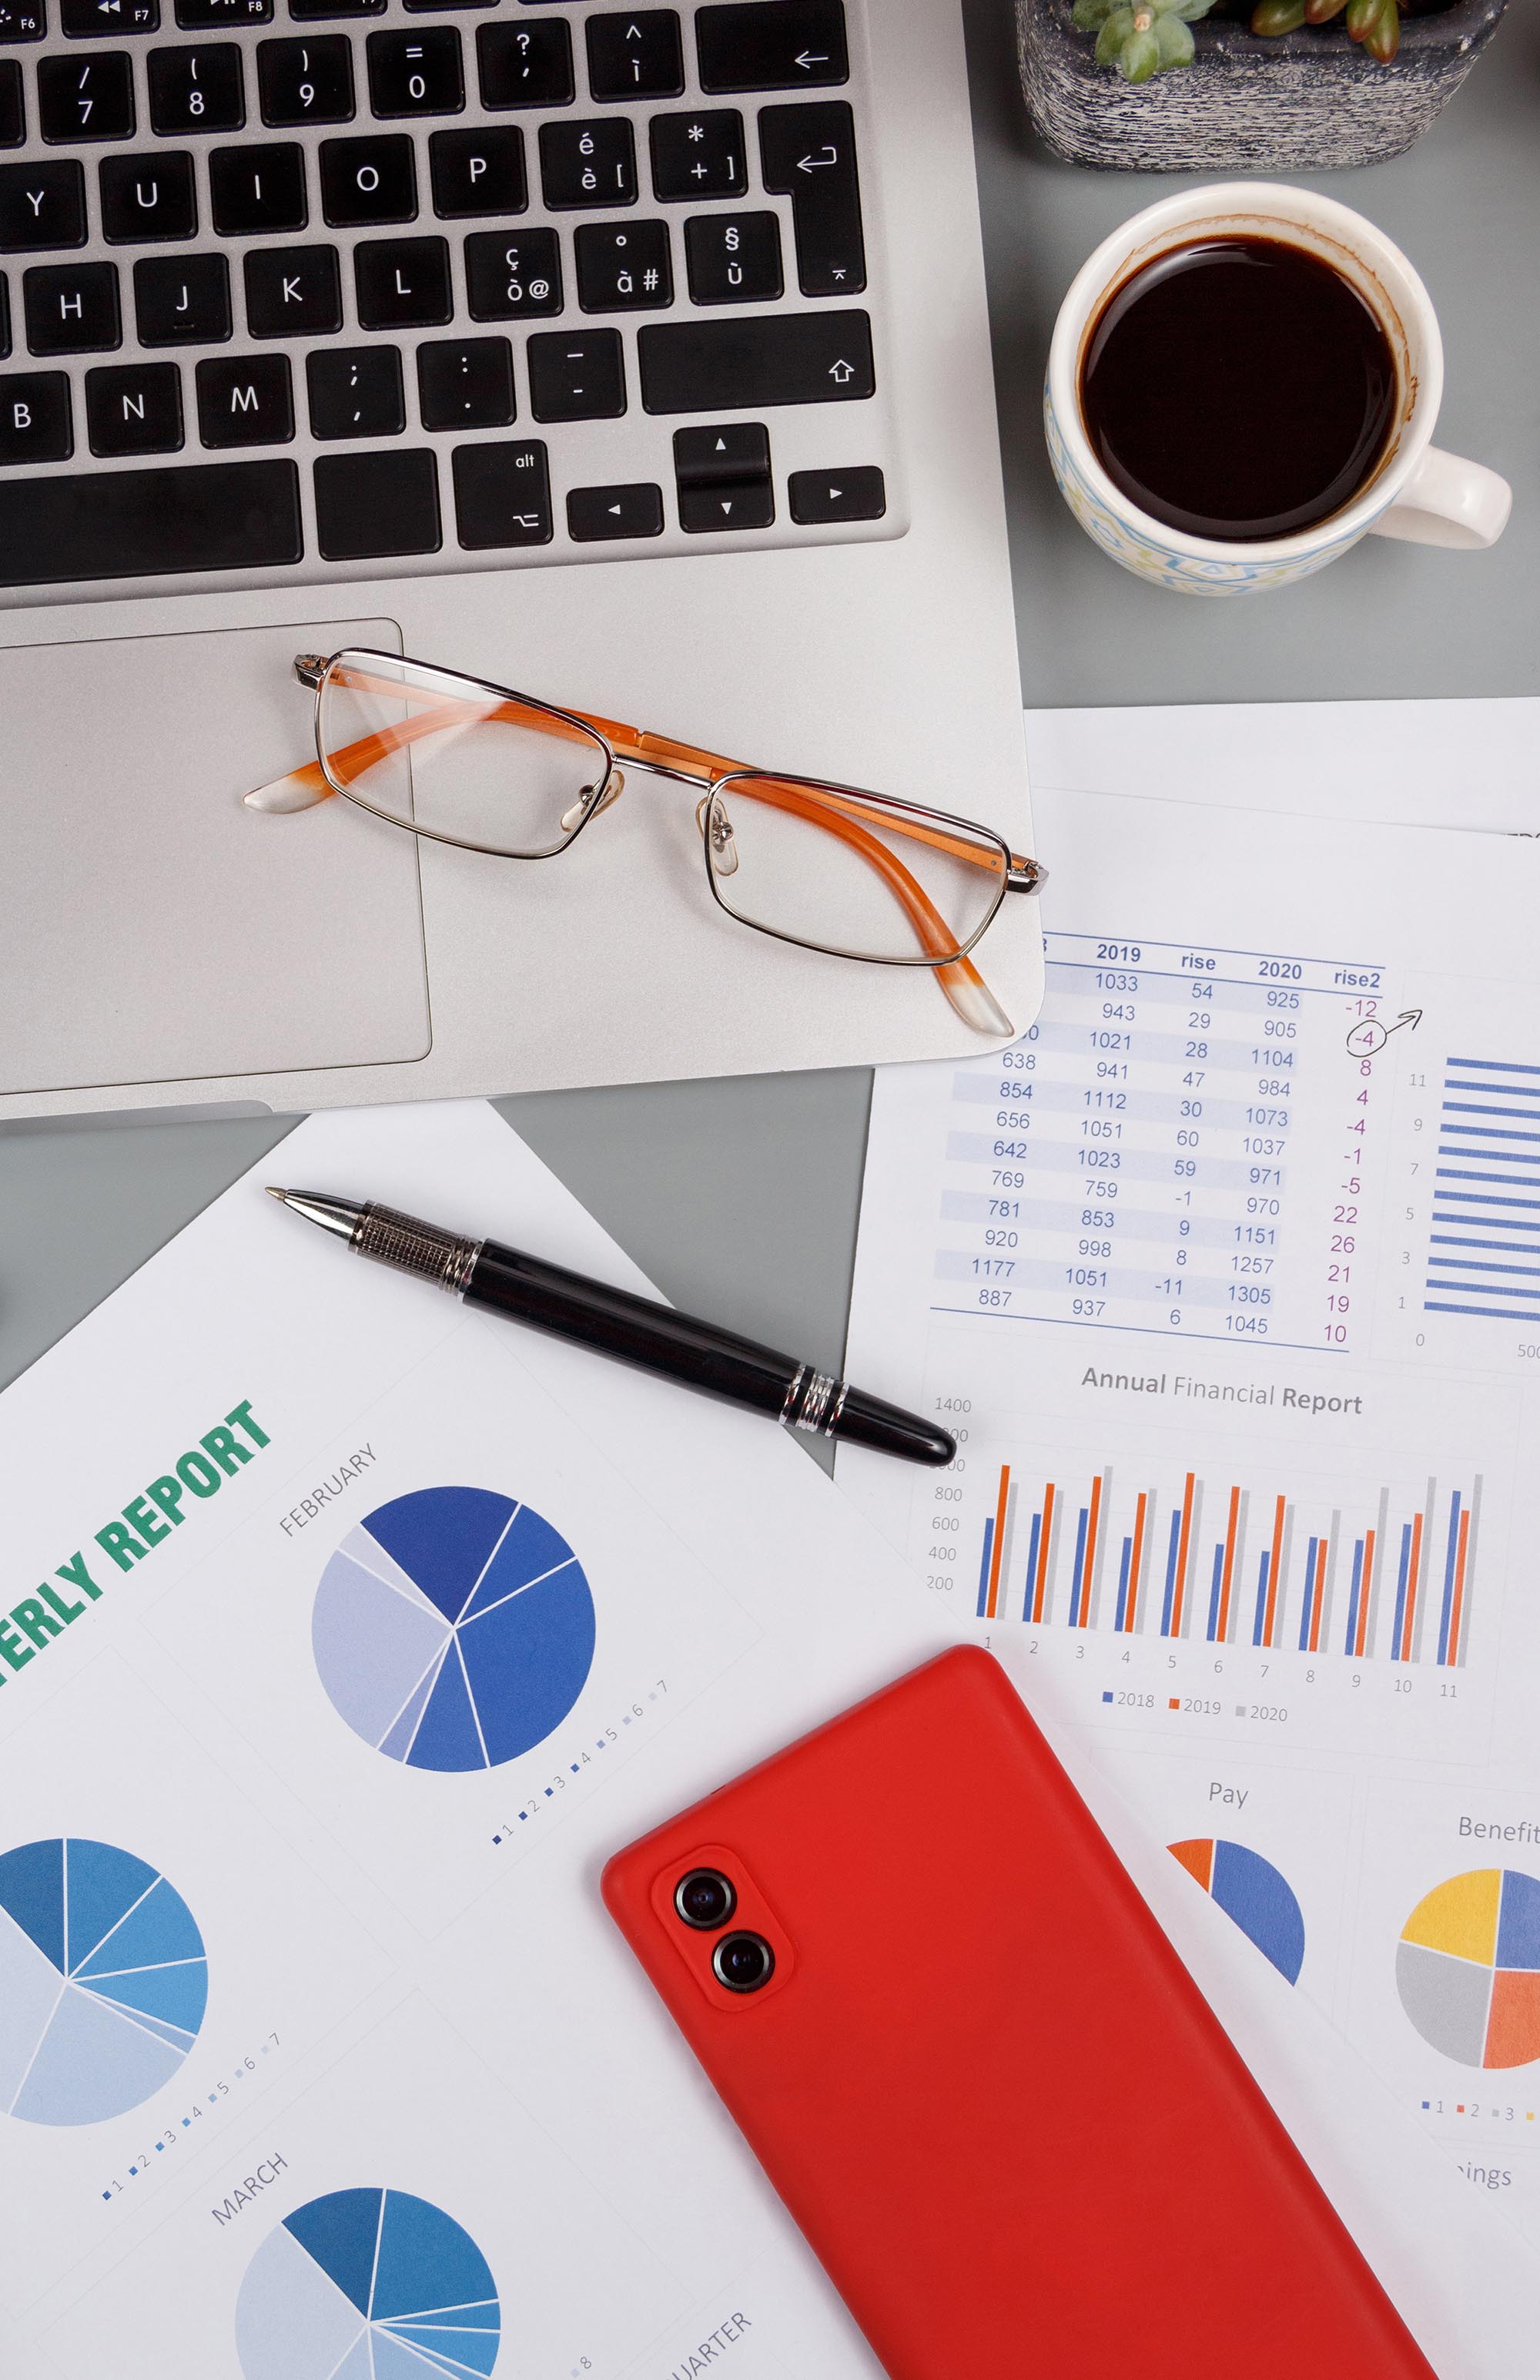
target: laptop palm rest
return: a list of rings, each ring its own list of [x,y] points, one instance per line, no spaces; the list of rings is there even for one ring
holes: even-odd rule
[[[401,650],[394,622],[336,620],[287,626],[26,647],[0,653],[0,1091],[42,1092],[406,1062],[428,1054],[430,1034],[416,841],[339,800],[298,821],[243,808],[243,791],[313,756],[311,698],[291,674],[295,653],[354,644]]]

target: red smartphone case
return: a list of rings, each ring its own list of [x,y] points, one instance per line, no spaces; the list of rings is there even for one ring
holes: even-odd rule
[[[892,2380],[952,2380],[984,2372],[1047,2380],[1430,2380],[1431,2369],[998,1665],[982,1650],[959,1648],[911,1673],[617,1854],[602,1876],[608,1908]],[[695,1867],[716,1868],[734,1885],[738,1907],[716,1934],[693,1931],[674,1911],[675,1887]],[[713,1943],[738,1929],[761,1934],[776,1962],[764,1988],[736,1995],[715,1979]]]

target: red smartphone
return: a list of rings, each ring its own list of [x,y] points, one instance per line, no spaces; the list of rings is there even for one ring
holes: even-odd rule
[[[960,1647],[904,1677],[615,1855],[602,1876],[608,1907],[891,2380],[950,2380],[986,2371],[1072,2380],[1432,2380],[1430,2367],[994,1658]]]

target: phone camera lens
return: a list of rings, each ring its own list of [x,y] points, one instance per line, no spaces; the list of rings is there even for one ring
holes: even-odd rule
[[[718,1930],[731,1920],[736,1906],[736,1895],[730,1879],[714,1870],[700,1868],[686,1874],[677,1886],[674,1897],[675,1909],[685,1923],[700,1931]]]
[[[712,1971],[726,1988],[738,1993],[750,1993],[765,1987],[774,1972],[774,1955],[769,1943],[759,1935],[741,1930],[724,1937],[717,1945],[712,1956]]]

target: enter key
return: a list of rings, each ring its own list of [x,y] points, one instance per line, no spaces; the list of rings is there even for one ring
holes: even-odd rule
[[[792,198],[799,288],[807,297],[840,296],[866,288],[867,277],[853,115],[849,104],[840,100],[766,107],[758,114],[762,172],[766,190]]]

